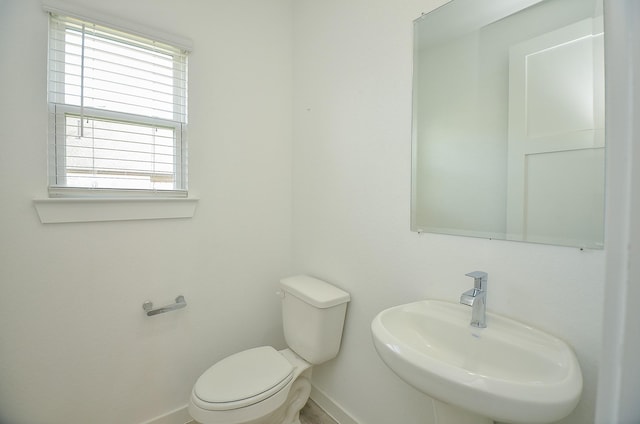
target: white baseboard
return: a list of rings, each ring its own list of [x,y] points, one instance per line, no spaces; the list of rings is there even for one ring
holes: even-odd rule
[[[325,393],[312,385],[311,395],[310,396],[312,400],[339,424],[360,424],[355,419],[344,410],[341,406]],[[186,405],[163,415],[144,422],[143,424],[186,424],[195,423],[189,414],[187,409]]]
[[[344,408],[336,402],[324,392],[314,386],[312,386],[310,398],[322,409],[338,423],[341,424],[359,424],[355,419],[344,410]]]
[[[169,412],[163,415],[144,422],[143,424],[185,424],[192,423],[193,419],[189,414],[187,409],[187,405]]]

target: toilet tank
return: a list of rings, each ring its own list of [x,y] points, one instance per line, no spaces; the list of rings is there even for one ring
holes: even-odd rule
[[[281,288],[284,295],[282,299],[282,314],[285,340],[291,349],[311,364],[319,364],[336,357],[340,347],[347,304],[351,296],[346,292],[324,281],[305,275],[300,275],[281,279]]]

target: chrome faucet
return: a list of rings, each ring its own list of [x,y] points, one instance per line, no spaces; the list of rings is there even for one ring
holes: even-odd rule
[[[481,271],[475,271],[464,275],[474,278],[474,288],[463,293],[460,298],[460,303],[472,307],[472,317],[470,325],[474,327],[482,328],[486,328],[486,300],[488,273]]]

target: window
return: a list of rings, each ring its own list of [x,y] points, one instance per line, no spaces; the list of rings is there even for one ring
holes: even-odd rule
[[[121,196],[131,193],[137,195],[187,196],[187,160],[186,137],[187,113],[187,52],[167,44],[78,19],[51,14],[50,23],[48,71],[49,135],[49,193],[52,197],[73,195],[102,194]]]

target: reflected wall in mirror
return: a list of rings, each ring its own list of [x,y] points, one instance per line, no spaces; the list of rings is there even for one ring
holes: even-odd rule
[[[604,60],[602,0],[454,0],[416,20],[414,24],[414,66],[413,109],[412,230],[602,249],[604,229]]]

